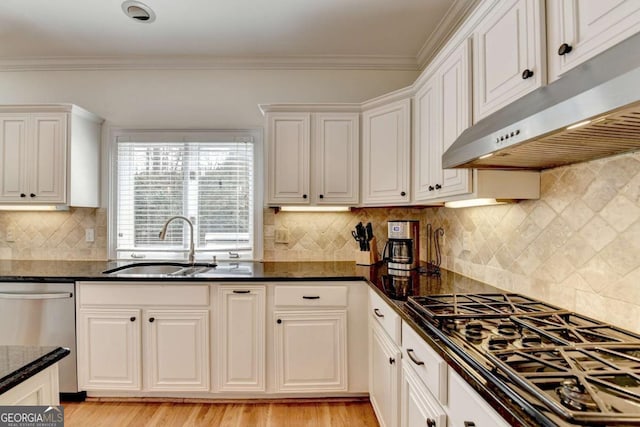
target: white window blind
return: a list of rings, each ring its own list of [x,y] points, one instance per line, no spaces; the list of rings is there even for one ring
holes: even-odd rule
[[[118,258],[140,257],[151,258],[185,258],[189,243],[189,227],[183,220],[174,220],[169,226],[165,240],[160,240],[158,234],[166,220],[175,215],[186,216],[193,221],[196,254],[203,258],[212,254],[250,256],[253,249],[254,159],[254,145],[251,141],[209,142],[181,142],[119,141],[116,148],[117,188],[116,250]]]

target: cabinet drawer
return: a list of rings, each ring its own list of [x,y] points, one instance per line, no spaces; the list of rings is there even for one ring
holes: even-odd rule
[[[80,305],[116,305],[120,306],[128,305],[185,306],[204,306],[209,305],[209,286],[205,285],[170,284],[161,284],[119,283],[117,284],[87,284],[81,285],[79,295]]]
[[[379,323],[393,341],[399,346],[401,342],[401,320],[399,315],[379,296],[372,290],[370,290],[370,297],[369,299],[371,316]]]
[[[471,423],[477,427],[508,427],[509,425],[499,414],[454,371],[449,367],[448,380],[449,378],[448,391],[448,402],[450,426],[463,426]]]
[[[331,306],[347,306],[347,287],[343,286],[275,286],[275,306],[308,306],[312,307]]]
[[[446,404],[447,376],[447,364],[412,328],[405,323],[402,323],[402,345],[403,359],[405,363],[411,366],[434,396],[443,404]]]

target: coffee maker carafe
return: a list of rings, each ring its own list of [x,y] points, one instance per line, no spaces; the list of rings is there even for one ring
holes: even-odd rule
[[[419,268],[419,221],[415,220],[399,220],[388,222],[388,241],[385,247],[384,254],[384,258],[387,263],[389,269],[400,270],[410,270]]]

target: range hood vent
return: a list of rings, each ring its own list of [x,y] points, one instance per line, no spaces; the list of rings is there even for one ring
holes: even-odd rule
[[[463,132],[460,136],[444,154],[442,159],[444,168],[515,169],[545,169],[604,157],[640,149],[640,34],[637,34],[570,71],[558,80],[531,93],[485,118]]]

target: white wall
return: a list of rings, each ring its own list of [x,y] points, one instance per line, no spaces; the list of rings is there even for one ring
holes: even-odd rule
[[[112,125],[118,127],[163,128],[229,128],[262,126],[263,120],[257,107],[258,103],[293,102],[359,102],[411,84],[419,73],[411,71],[323,70],[120,70],[102,71],[52,71],[0,72],[0,104],[27,103],[75,103],[103,117]]]

